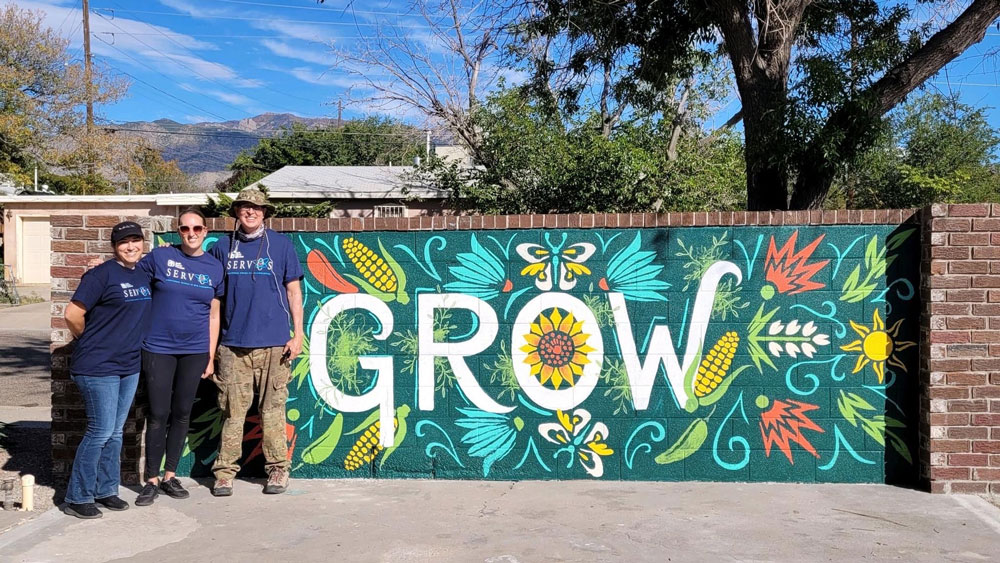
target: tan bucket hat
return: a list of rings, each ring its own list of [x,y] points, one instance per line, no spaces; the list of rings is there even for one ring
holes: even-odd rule
[[[269,202],[267,196],[259,189],[250,187],[242,189],[233,201],[229,209],[229,215],[237,219],[237,208],[242,204],[248,203],[265,208],[265,218],[273,215],[275,211],[275,206]]]

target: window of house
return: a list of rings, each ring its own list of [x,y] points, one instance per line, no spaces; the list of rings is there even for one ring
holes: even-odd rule
[[[374,217],[379,218],[388,218],[407,217],[407,208],[403,205],[376,205],[374,208]]]

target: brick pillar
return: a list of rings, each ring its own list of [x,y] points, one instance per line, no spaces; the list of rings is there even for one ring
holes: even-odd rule
[[[83,403],[76,386],[69,377],[69,359],[72,352],[72,337],[65,323],[64,316],[65,309],[90,261],[94,259],[105,260],[111,258],[110,227],[124,220],[135,220],[144,227],[147,241],[151,240],[152,232],[170,230],[172,217],[69,216],[54,215],[50,218],[51,234],[51,322],[52,424],[51,428],[53,476],[63,483],[68,478],[75,452],[86,429],[86,418]],[[142,462],[143,402],[138,394],[124,428],[122,465],[122,479],[125,484],[139,484]]]
[[[973,493],[1000,493],[1000,204],[967,204],[963,205],[935,205],[924,210],[922,277],[923,304],[921,362],[922,389],[921,452],[925,479],[929,481],[932,492]]]

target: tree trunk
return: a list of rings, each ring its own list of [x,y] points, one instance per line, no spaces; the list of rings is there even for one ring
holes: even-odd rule
[[[759,75],[756,80],[750,80],[746,89],[741,88],[742,93],[747,185],[747,210],[788,210],[788,195],[789,177],[787,159],[779,153],[783,152],[784,140],[782,119],[788,94],[781,80],[764,82]]]

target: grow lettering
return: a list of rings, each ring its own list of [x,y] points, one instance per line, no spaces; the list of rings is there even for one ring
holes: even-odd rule
[[[456,293],[417,295],[418,358],[417,363],[417,408],[425,411],[434,410],[435,359],[441,357],[447,361],[464,396],[480,410],[495,413],[508,413],[516,407],[500,403],[485,392],[465,360],[493,346],[500,327],[496,313],[487,302],[474,296]],[[682,408],[694,399],[692,390],[685,387],[685,375],[697,360],[703,346],[718,285],[725,275],[734,275],[737,284],[742,283],[742,274],[736,265],[725,260],[713,264],[702,276],[691,315],[683,359],[679,361],[669,326],[655,325],[644,357],[640,357],[623,294],[612,292],[608,294],[614,316],[614,333],[621,351],[636,411],[647,410],[658,369],[663,366],[673,396]],[[364,412],[379,407],[382,445],[389,448],[394,442],[394,358],[389,355],[361,355],[358,359],[360,367],[377,372],[374,386],[362,395],[348,395],[334,386],[329,377],[326,346],[315,346],[309,354],[310,377],[318,397],[335,410],[343,412]],[[523,392],[536,404],[545,409],[568,411],[583,403],[597,386],[603,361],[604,343],[602,334],[595,329],[586,342],[593,350],[573,385],[560,389],[545,388],[533,373],[520,346],[511,346],[514,373]],[[385,341],[393,331],[394,319],[386,303],[373,296],[364,294],[340,294],[327,301],[320,307],[312,324],[309,342],[326,343],[331,322],[342,312],[355,309],[366,310],[378,319],[381,329],[372,337]],[[554,307],[570,313],[585,326],[599,326],[592,311],[581,299],[562,292],[545,292],[531,299],[519,311],[511,328],[511,342],[530,331],[530,325],[541,313]],[[462,342],[436,342],[433,333],[434,312],[439,309],[464,309],[474,313],[479,319],[477,330]]]

